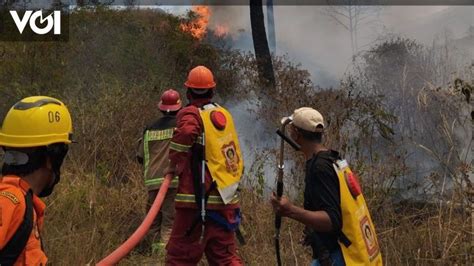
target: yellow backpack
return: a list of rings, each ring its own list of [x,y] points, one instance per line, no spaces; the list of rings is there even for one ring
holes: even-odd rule
[[[346,160],[337,160],[333,165],[338,176],[340,187],[341,206],[343,226],[342,229],[343,235],[350,241],[345,243],[339,242],[346,265],[383,265],[382,258],[375,230],[372,220],[359,184],[356,178],[352,172]]]
[[[221,196],[224,203],[227,204],[234,199],[243,171],[243,160],[236,131],[231,114],[224,108],[216,104],[209,104],[200,109],[200,115],[202,119],[204,127],[204,134],[205,156],[207,166]]]

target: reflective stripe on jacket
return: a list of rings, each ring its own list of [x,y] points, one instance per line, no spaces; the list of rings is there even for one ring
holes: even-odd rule
[[[172,163],[176,164],[176,169],[175,174],[179,176],[178,194],[176,198],[176,208],[190,208],[197,209],[199,208],[195,202],[194,185],[194,178],[192,168],[193,160],[199,160],[196,155],[202,154],[202,141],[203,123],[198,108],[210,102],[207,98],[194,101],[189,105],[180,110],[177,115],[177,126],[171,141],[169,157]],[[232,209],[239,208],[238,198],[237,194],[229,204],[224,204],[217,189],[213,189],[210,193],[209,199],[214,199],[208,201],[207,209]],[[206,192],[211,188],[212,180],[209,171],[206,166],[205,173]],[[199,164],[197,170],[200,176],[201,170],[201,162],[193,162]],[[221,200],[213,200],[219,198]]]
[[[176,196],[175,200],[176,202],[185,203],[195,203],[195,195],[193,194],[188,194],[178,193]],[[208,206],[213,205],[223,205],[224,203],[221,196],[219,195],[210,195],[208,199],[207,204]],[[238,194],[235,194],[233,198],[229,204],[236,204],[239,202],[239,198]]]
[[[143,159],[144,173],[145,185],[149,191],[159,189],[163,182],[165,173],[163,172],[169,167],[169,161],[168,156],[174,129],[176,125],[176,116],[166,115],[159,119],[152,125],[147,127],[144,132],[137,156]],[[170,185],[171,188],[176,188],[178,185],[178,180],[174,178]]]

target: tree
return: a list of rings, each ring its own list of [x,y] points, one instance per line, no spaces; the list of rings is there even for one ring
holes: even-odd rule
[[[417,129],[413,116],[416,106],[416,97],[418,90],[422,89],[426,82],[432,80],[433,74],[433,59],[425,47],[413,40],[398,37],[388,39],[372,47],[369,51],[362,55],[363,65],[362,63],[364,83],[363,89],[373,95],[384,95],[384,103],[388,110],[399,118],[398,131],[407,135],[413,135]]]
[[[268,35],[270,46],[271,52],[275,53],[276,55],[276,39],[274,17],[273,4],[273,0],[267,0],[267,19],[268,31]]]
[[[256,56],[259,74],[260,77],[265,86],[271,88],[274,92],[276,89],[276,84],[272,61],[265,28],[263,11],[262,0],[250,0],[250,12],[252,35],[255,52],[255,56]]]
[[[405,166],[412,170],[410,174],[401,179],[403,187],[420,193],[423,188],[427,192],[432,193],[444,191],[444,183],[449,177],[457,183],[459,169],[465,160],[461,155],[470,142],[472,133],[469,131],[467,106],[459,101],[460,95],[464,95],[466,102],[470,103],[471,86],[467,81],[472,80],[472,74],[467,71],[459,71],[453,67],[455,62],[451,62],[456,56],[444,56],[445,47],[426,47],[413,40],[397,37],[390,37],[360,55],[360,62],[356,63],[355,88],[360,92],[369,96],[381,97],[384,110],[397,117],[397,122],[394,126],[394,140],[397,144],[397,149],[407,153]],[[439,78],[447,73],[461,76],[453,82],[443,82]],[[425,179],[431,172],[437,184],[429,187]],[[378,150],[386,154],[394,152],[382,147]],[[451,183],[447,182],[445,189],[449,189]],[[447,47],[450,53],[454,53]]]
[[[371,6],[360,6],[358,0],[346,0],[341,2],[347,3],[343,6],[328,6],[324,8],[325,13],[324,14],[328,16],[348,31],[350,35],[352,53],[353,57],[358,51],[359,46],[358,42],[359,34],[359,27],[364,24],[370,22],[369,18],[378,13],[381,7]],[[342,1],[337,1],[339,3]]]

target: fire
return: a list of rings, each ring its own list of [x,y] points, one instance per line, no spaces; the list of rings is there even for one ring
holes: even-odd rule
[[[192,11],[196,14],[196,18],[191,21],[187,23],[182,23],[180,26],[183,31],[188,32],[194,37],[200,40],[204,37],[207,32],[208,22],[209,24],[209,19],[211,15],[211,11],[209,7],[201,5],[197,5],[192,7]]]
[[[218,37],[222,37],[228,34],[229,32],[229,27],[226,25],[217,25],[215,29],[214,30],[214,35],[216,35]]]

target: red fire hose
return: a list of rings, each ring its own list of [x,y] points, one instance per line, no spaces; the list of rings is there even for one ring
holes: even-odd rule
[[[157,195],[147,215],[141,224],[133,234],[119,247],[109,255],[96,264],[99,266],[107,266],[116,264],[124,257],[141,241],[148,231],[153,221],[158,213],[160,209],[166,194],[169,186],[172,179],[172,175],[166,175],[164,181],[161,186]]]

